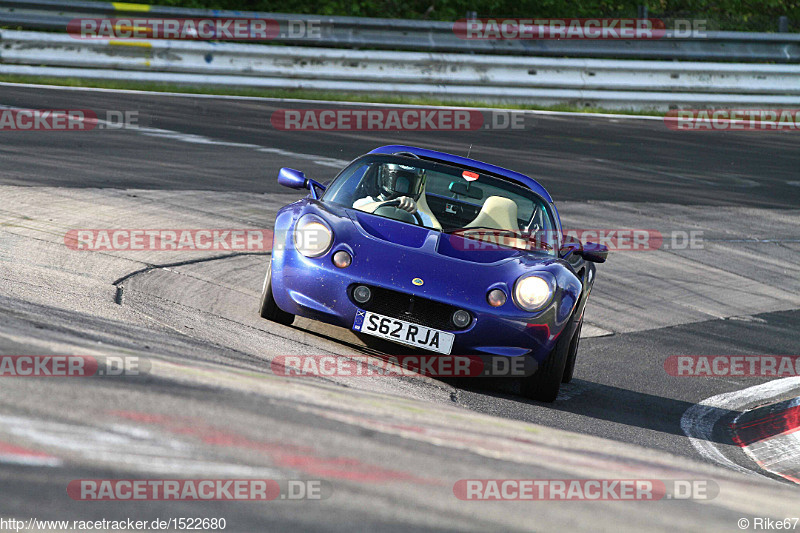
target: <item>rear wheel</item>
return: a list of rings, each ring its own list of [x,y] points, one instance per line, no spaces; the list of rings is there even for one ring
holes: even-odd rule
[[[562,379],[562,383],[569,383],[572,379],[574,372],[576,362],[576,358],[579,346],[582,326],[582,319],[574,334],[571,342],[563,376]]]
[[[568,324],[552,351],[532,376],[521,378],[521,392],[523,396],[535,400],[545,402],[553,402],[557,397],[562,382],[572,340],[572,336],[567,334],[571,328]]]
[[[266,276],[262,293],[260,307],[260,316],[268,320],[285,325],[290,325],[294,322],[295,315],[285,312],[278,307],[273,296],[271,278],[271,261]]]

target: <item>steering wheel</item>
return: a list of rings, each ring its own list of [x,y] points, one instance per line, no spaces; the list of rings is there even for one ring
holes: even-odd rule
[[[374,212],[383,207],[388,206],[396,207],[399,210],[400,199],[396,199],[383,202],[377,206],[373,212]],[[418,210],[413,213],[409,213],[404,210],[400,210],[413,216],[417,224],[424,227],[424,222]]]

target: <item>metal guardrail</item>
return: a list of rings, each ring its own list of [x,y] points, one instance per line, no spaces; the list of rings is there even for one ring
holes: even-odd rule
[[[0,73],[214,85],[435,96],[444,99],[515,103],[594,105],[599,107],[641,109],[708,105],[721,106],[800,106],[800,65],[757,65],[751,64],[550,58],[384,51],[366,51],[266,45],[157,40],[83,40],[65,34],[2,30],[0,36]]]
[[[357,49],[400,50],[550,57],[603,58],[709,61],[800,63],[800,34],[780,33],[708,32],[702,37],[677,37],[669,31],[664,38],[649,40],[594,40],[590,42],[577,40],[466,40],[458,38],[453,31],[453,24],[448,22],[345,17],[324,17],[309,15],[192,9],[136,4],[71,0],[0,0],[0,24],[29,29],[64,30],[69,21],[80,16],[120,16],[127,15],[188,18],[231,17],[268,18],[284,24],[291,20],[319,21],[320,37],[316,39],[292,38],[285,34],[274,39],[281,44]]]

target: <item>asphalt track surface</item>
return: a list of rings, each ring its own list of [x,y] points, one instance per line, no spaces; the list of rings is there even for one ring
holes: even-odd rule
[[[664,372],[664,359],[673,354],[798,354],[800,225],[800,153],[796,134],[673,132],[660,120],[537,114],[526,115],[524,130],[481,130],[470,132],[283,132],[269,126],[274,110],[333,107],[325,104],[0,86],[0,105],[17,108],[137,111],[141,129],[80,132],[0,132],[3,233],[0,350],[3,354],[70,353],[146,355],[154,360],[154,371],[144,379],[4,379],[0,397],[0,441],[27,449],[28,462],[8,459],[0,467],[0,516],[54,519],[225,517],[234,532],[294,527],[306,530],[474,529],[529,530],[580,529],[735,530],[737,517],[785,509],[797,489],[760,476],[743,477],[717,467],[691,442],[681,424],[687,410],[707,398],[764,383],[764,379],[676,378]],[[552,406],[524,400],[506,380],[459,383],[426,379],[284,381],[270,376],[269,360],[277,354],[357,354],[366,350],[349,332],[304,321],[291,328],[264,323],[255,312],[267,255],[74,253],[63,247],[63,232],[80,227],[270,227],[276,209],[300,196],[277,185],[275,177],[280,166],[299,168],[321,182],[332,178],[341,164],[382,144],[411,144],[474,157],[539,178],[573,224],[582,227],[656,227],[663,230],[703,229],[706,249],[625,257],[601,266],[586,316],[598,336],[583,338],[575,379]],[[717,506],[688,502],[675,513],[667,507],[678,502],[583,502],[494,503],[457,501],[451,492],[454,480],[476,478],[637,477],[645,472],[674,477],[726,480],[733,503]],[[227,502],[74,502],[64,495],[69,480],[138,477],[327,479],[335,495],[323,501],[257,503]],[[756,472],[759,468],[733,445],[725,428],[736,412],[722,412],[706,438],[736,468]]]

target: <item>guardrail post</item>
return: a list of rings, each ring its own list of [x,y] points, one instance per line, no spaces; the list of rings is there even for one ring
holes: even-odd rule
[[[777,30],[781,33],[788,33],[789,29],[788,28],[788,17],[786,16],[780,16],[779,19],[779,25],[778,23],[779,29]]]

